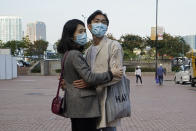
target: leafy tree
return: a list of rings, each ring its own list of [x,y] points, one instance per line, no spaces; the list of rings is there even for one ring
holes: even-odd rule
[[[183,52],[184,54],[190,50],[190,46],[186,44],[182,37],[178,36],[175,37],[165,33],[163,36],[163,40],[161,40],[157,41],[157,51],[159,55],[163,60],[163,56],[165,55],[175,57],[182,56]],[[155,47],[155,41],[152,41],[148,36],[146,39],[146,46],[150,46],[150,47],[155,49],[156,45]]]
[[[28,36],[24,37],[23,37],[21,41],[20,46],[22,48],[28,48],[29,43],[31,43],[31,42]]]
[[[124,60],[129,60],[133,58],[133,59],[137,57],[135,53],[131,52],[129,49],[125,49],[124,51],[123,49],[124,57],[123,56]]]
[[[7,48],[11,49],[11,54],[15,56],[15,55],[19,55],[17,54],[22,50],[27,50],[27,48],[29,48],[30,39],[29,41],[28,37],[24,37],[21,41],[14,40],[6,42],[7,43],[2,43],[4,42],[0,41],[0,48]]]
[[[120,40],[122,44],[123,49],[126,50],[127,49],[131,51],[132,53],[135,48],[137,48],[143,50],[144,48],[144,43],[143,38],[137,35],[132,35],[128,34],[124,36],[121,36]]]
[[[145,56],[146,54],[145,58],[148,59],[154,59],[155,55],[155,48],[151,48],[150,50],[146,51],[146,53]]]
[[[185,41],[183,37],[179,36],[176,38],[178,38],[180,43],[181,43],[181,48],[182,46],[181,50],[182,48],[182,54],[184,57],[186,53],[190,51],[191,47],[190,49],[190,45],[188,45]]]
[[[27,45],[27,49],[26,47],[24,55],[27,56],[31,56],[35,55],[35,50],[34,45],[30,42],[31,43],[26,43]]]
[[[36,41],[35,41],[33,46],[35,51],[34,54],[35,52],[35,56],[36,54],[40,59],[43,54],[44,56],[44,51],[46,51],[49,43],[46,41],[42,40],[38,40]]]
[[[3,44],[2,40],[0,40],[0,48],[3,48],[4,42]]]
[[[21,42],[22,41],[11,40],[13,41],[9,41],[4,44],[3,43],[3,48],[10,48],[11,50],[11,55],[16,56],[18,54],[17,50],[19,49],[21,45],[20,46]]]
[[[35,55],[35,51],[33,43],[31,42],[28,36],[24,37],[22,40],[22,44],[25,46],[24,51],[24,55],[27,56],[31,56]]]
[[[53,56],[51,57],[56,58],[62,58],[63,57],[62,54],[58,53],[57,48],[58,44],[59,46],[60,40],[59,40],[55,42],[53,46],[53,50],[54,49],[56,54]]]
[[[108,36],[106,37],[112,40],[118,40],[110,33],[109,33],[105,36]]]
[[[123,44],[122,45],[124,52],[124,59],[130,60],[132,58],[137,58],[137,55],[134,53],[133,52],[135,48],[139,49],[141,50],[141,54],[144,54],[144,48],[145,44],[143,38],[137,35],[134,35],[128,34],[124,36],[121,36],[119,42]]]
[[[56,53],[58,53],[57,48],[58,44],[59,46],[60,40],[59,40],[55,42],[53,46],[53,50],[54,49]]]

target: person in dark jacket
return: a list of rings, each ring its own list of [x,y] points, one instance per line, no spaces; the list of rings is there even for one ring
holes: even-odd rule
[[[163,68],[161,63],[157,70],[157,75],[159,83],[159,85],[162,85],[163,83],[163,74],[166,74],[165,70]]]
[[[63,75],[66,88],[65,87],[64,101],[65,113],[64,113],[66,117],[71,118],[72,127],[72,131],[97,131],[96,126],[96,122],[98,117],[100,117],[100,111],[99,104],[96,92],[96,85],[105,83],[110,82],[114,76],[122,77],[122,69],[115,69],[102,73],[92,73],[90,68],[87,63],[82,53],[84,46],[87,42],[87,38],[85,26],[83,22],[77,19],[73,19],[68,21],[64,26],[62,37],[58,46],[57,45],[57,49],[59,53],[63,54],[67,53],[67,56],[65,60],[64,67],[64,71]],[[73,85],[73,81],[77,80],[82,78],[87,84],[88,82],[88,87],[84,89],[76,88]]]

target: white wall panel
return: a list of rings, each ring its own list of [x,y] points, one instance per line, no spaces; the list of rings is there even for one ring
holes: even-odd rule
[[[0,54],[0,80],[10,79],[17,78],[17,64],[16,57],[12,57],[11,55]]]
[[[6,57],[5,55],[0,55],[0,80],[2,80],[6,79],[6,74],[5,70],[6,64],[6,59],[5,61]]]
[[[12,59],[11,55],[6,55],[6,69],[5,67],[6,73],[6,79],[12,79]]]
[[[17,78],[17,66],[16,57],[12,57],[12,76],[13,78]]]

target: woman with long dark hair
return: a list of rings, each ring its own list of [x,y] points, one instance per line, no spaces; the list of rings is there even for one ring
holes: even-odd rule
[[[82,52],[87,41],[87,38],[85,26],[83,22],[77,19],[73,19],[68,21],[64,26],[62,37],[58,46],[57,47],[58,52],[62,54],[68,53],[65,60],[64,67],[64,71],[63,75],[66,87],[65,90],[64,98],[65,116],[71,118],[72,127],[72,131],[97,131],[96,126],[96,122],[100,115],[100,111],[99,104],[96,92],[96,85],[106,83],[112,80],[114,76],[122,77],[122,69],[115,69],[102,73],[92,73],[91,70],[83,56]],[[88,83],[88,87],[82,89],[73,87],[73,81],[82,79]]]

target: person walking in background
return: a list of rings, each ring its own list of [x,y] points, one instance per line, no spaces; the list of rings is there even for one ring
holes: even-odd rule
[[[142,84],[141,71],[140,67],[138,66],[137,65],[135,72],[136,80],[137,85],[138,83],[138,77],[140,80],[141,85]]]
[[[167,75],[166,74],[166,72],[163,68],[161,63],[157,70],[157,76],[159,83],[159,85],[163,85],[163,74]]]
[[[63,76],[65,84],[64,104],[65,110],[64,115],[71,119],[72,131],[98,131],[96,128],[97,124],[97,120],[101,115],[100,111],[98,98],[96,90],[96,85],[106,83],[111,81],[115,77],[122,77],[122,69],[113,68],[113,69],[99,73],[92,73],[91,69],[84,58],[82,53],[84,46],[87,42],[87,38],[85,26],[83,22],[77,19],[73,19],[68,21],[65,25],[63,29],[62,37],[58,46],[57,47],[58,53],[65,54],[66,58],[64,64],[64,69]],[[77,80],[82,79],[88,84],[88,88],[82,89],[73,87],[73,81]]]

